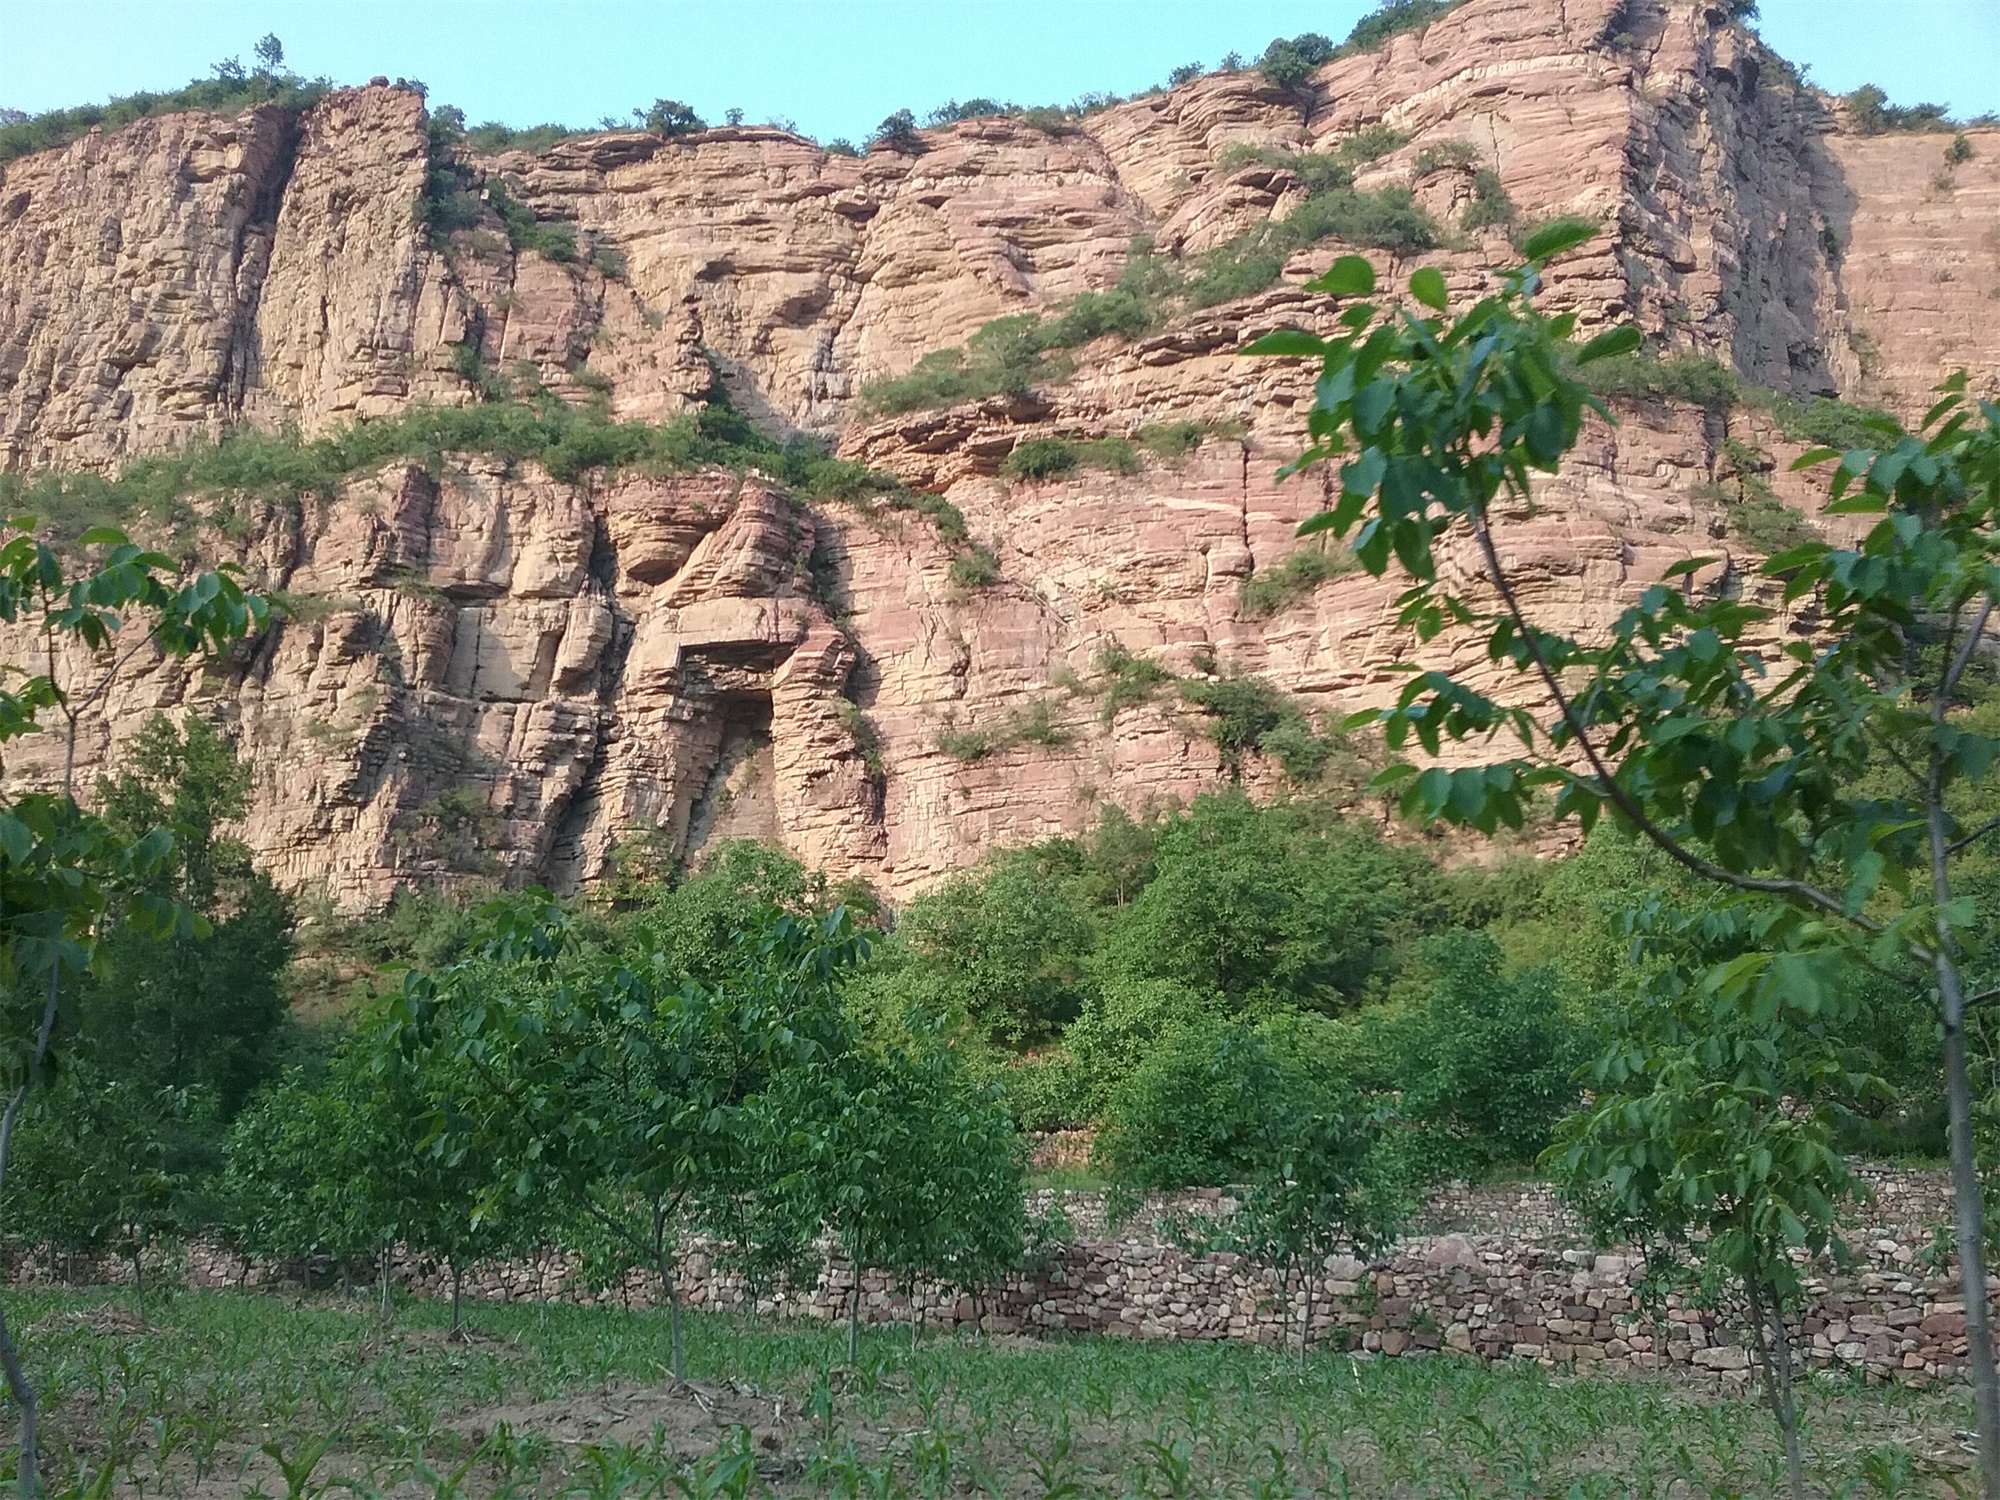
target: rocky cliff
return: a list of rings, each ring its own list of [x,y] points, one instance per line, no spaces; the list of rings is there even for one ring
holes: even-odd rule
[[[1861,137],[1746,30],[1687,0],[1470,0],[1421,32],[1327,65],[1306,91],[1223,73],[1045,129],[1008,116],[962,122],[850,159],[773,128],[576,136],[543,153],[434,159],[420,97],[385,85],[336,92],[304,114],[164,115],[0,167],[0,467],[106,470],[248,423],[317,434],[421,404],[474,405],[497,373],[633,422],[672,419],[723,389],[767,433],[805,432],[954,506],[998,568],[973,571],[924,510],[801,500],[761,473],[593,471],[577,478],[475,452],[351,474],[327,500],[237,505],[203,535],[294,600],[294,615],[218,671],[137,661],[86,725],[86,761],[103,765],[154,708],[196,707],[231,724],[258,767],[247,836],[284,882],[361,906],[415,879],[592,880],[620,848],[676,857],[739,833],[781,841],[810,862],[900,896],[990,848],[1080,827],[1099,805],[1188,796],[1228,772],[1200,716],[1142,670],[1109,694],[1108,647],[1194,678],[1259,677],[1311,717],[1381,701],[1415,647],[1394,625],[1393,584],[1350,573],[1245,596],[1284,568],[1319,481],[1273,477],[1302,440],[1310,377],[1294,364],[1238,357],[1247,337],[1329,313],[1301,284],[1347,246],[1329,238],[1293,256],[1275,286],[1074,350],[1067,378],[955,407],[867,417],[855,395],[1007,313],[1046,311],[1118,281],[1139,241],[1182,263],[1305,202],[1295,160],[1374,132],[1356,187],[1410,186],[1447,246],[1422,254],[1464,298],[1512,254],[1506,226],[1461,227],[1491,170],[1523,219],[1586,213],[1606,228],[1552,276],[1547,298],[1589,326],[1634,319],[1664,348],[1719,356],[1759,386],[1919,410],[1933,381],[1962,364],[1982,389],[2000,380],[2000,131],[1973,130],[1970,161],[1946,163],[1947,134]],[[1729,556],[1700,585],[1742,586],[1724,498],[1743,473],[1810,518],[1812,502],[1768,413],[1658,402],[1623,410],[1502,534],[1541,617],[1585,628],[1689,554]],[[1027,440],[1120,438],[1175,431],[1118,468],[1008,478],[1005,458]],[[566,231],[578,254],[553,258],[506,231],[511,203]],[[472,211],[440,227],[438,170]],[[13,758],[10,777],[47,775],[46,747]],[[1276,760],[1252,755],[1242,774],[1274,788]],[[1369,252],[1397,276],[1417,262]]]

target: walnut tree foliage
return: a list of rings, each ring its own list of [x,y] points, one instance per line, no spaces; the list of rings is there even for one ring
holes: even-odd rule
[[[1589,637],[1548,628],[1528,617],[1507,543],[1507,521],[1533,511],[1532,475],[1556,470],[1592,413],[1611,416],[1580,378],[1581,367],[1637,348],[1637,330],[1617,327],[1579,343],[1573,314],[1546,315],[1533,305],[1546,261],[1588,238],[1588,226],[1554,225],[1532,237],[1494,292],[1454,315],[1441,273],[1418,269],[1402,307],[1375,300],[1374,270],[1360,257],[1342,257],[1313,288],[1345,300],[1334,337],[1278,332],[1251,349],[1319,361],[1309,447],[1293,468],[1339,462],[1338,498],[1300,532],[1335,531],[1370,573],[1402,572],[1400,620],[1423,643],[1449,628],[1478,632],[1490,661],[1520,683],[1506,698],[1478,689],[1448,670],[1411,668],[1393,706],[1364,715],[1396,754],[1454,752],[1455,767],[1399,760],[1380,775],[1410,816],[1486,830],[1521,826],[1531,797],[1552,792],[1555,813],[1589,826],[1609,812],[1687,871],[1758,909],[1759,941],[1711,977],[1746,1015],[1776,1002],[1812,1015],[1832,1003],[1829,975],[1845,964],[1928,974],[1942,1034],[1951,1157],[1986,1485],[2000,1492],[2000,1384],[1990,1355],[1966,1038],[1966,1010],[2000,994],[1965,982],[1980,969],[1980,902],[1953,884],[1966,854],[2000,824],[1966,817],[2000,746],[1956,711],[1958,690],[1982,645],[2000,587],[2000,406],[1969,398],[1962,374],[1943,383],[1916,433],[1877,420],[1870,445],[1805,453],[1797,467],[1831,466],[1828,515],[1864,517],[1868,529],[1852,547],[1813,541],[1768,558],[1735,590],[1699,590],[1693,580],[1719,560],[1689,557]],[[1781,630],[1786,609],[1806,628]]]
[[[0,664],[0,746],[55,724],[66,734],[59,787],[0,796],[0,1061],[9,1093],[0,1121],[0,1193],[4,1193],[14,1134],[33,1090],[44,1086],[69,1049],[58,1025],[66,980],[104,965],[107,941],[121,927],[161,941],[208,931],[207,921],[158,888],[175,858],[175,838],[167,828],[124,829],[80,807],[73,794],[76,735],[81,716],[99,702],[122,666],[143,650],[178,657],[225,650],[269,619],[267,601],[243,588],[232,568],[186,576],[172,558],[139,547],[113,528],[92,528],[77,540],[89,559],[79,568],[36,534],[33,518],[17,517],[0,525],[0,620],[33,646],[29,661]],[[0,1361],[20,1416],[19,1477],[24,1496],[37,1486],[37,1399],[0,1317]]]

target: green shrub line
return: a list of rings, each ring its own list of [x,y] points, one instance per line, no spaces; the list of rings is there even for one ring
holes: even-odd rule
[[[1822,396],[1796,397],[1745,381],[1732,369],[1711,356],[1640,353],[1605,359],[1589,366],[1584,379],[1600,397],[1636,400],[1678,400],[1701,406],[1721,416],[1742,407],[1764,412],[1788,440],[1845,450],[1878,442],[1895,419],[1881,410]]]
[[[1119,281],[1108,290],[1083,292],[1048,314],[1013,314],[987,322],[961,346],[928,351],[906,375],[869,382],[857,393],[856,408],[866,416],[891,415],[1028,392],[1037,385],[1061,383],[1075,372],[1065,352],[1109,335],[1134,340],[1157,330],[1179,312],[1197,310],[1254,294],[1278,282],[1289,257],[1328,238],[1408,255],[1440,244],[1442,231],[1404,186],[1365,191],[1352,187],[1354,169],[1403,145],[1407,137],[1377,124],[1363,129],[1327,153],[1285,153],[1257,147],[1232,147],[1219,158],[1224,168],[1256,160],[1294,172],[1307,194],[1286,219],[1261,223],[1213,249],[1180,260],[1157,253],[1150,235],[1135,238]]]
[[[70,143],[97,127],[113,131],[148,117],[182,110],[229,115],[267,103],[301,113],[338,85],[327,77],[307,79],[282,68],[282,47],[269,62],[247,71],[233,58],[214,65],[212,76],[166,92],[141,91],[92,104],[28,114],[0,110],[0,163]],[[1338,48],[1314,33],[1272,40],[1258,65],[1266,75],[1295,88],[1323,62],[1377,48],[1398,34],[1423,28],[1464,0],[1388,0],[1358,22]],[[951,101],[928,113],[924,124],[932,127],[982,117],[1007,116],[1054,135],[1072,130],[1076,120],[1128,101],[1117,94],[1087,92],[1068,105],[1024,107],[987,98]],[[469,126],[461,109],[445,104],[432,113],[470,152],[487,155],[516,150],[539,155],[561,141],[593,132],[551,122],[519,128],[492,120]],[[597,122],[601,131],[645,129],[673,140],[708,128],[707,123],[678,101],[657,99],[650,108],[633,110],[633,122],[607,115]],[[1134,99],[1155,95],[1204,75],[1199,63],[1175,68],[1166,83],[1133,94]],[[830,155],[859,155],[850,142],[838,139],[827,144]],[[1242,63],[1232,52],[1218,71],[1237,72]],[[424,95],[423,83],[398,78],[396,85]],[[910,111],[897,111],[884,124],[910,116]]]
[[[454,454],[484,454],[513,463],[536,462],[558,480],[575,484],[605,470],[680,475],[708,468],[759,470],[797,499],[916,512],[934,525],[942,542],[960,553],[976,553],[960,513],[942,497],[914,492],[894,477],[830,455],[819,441],[798,436],[780,442],[762,433],[721,397],[719,385],[701,411],[657,424],[617,421],[598,400],[575,407],[545,394],[526,400],[510,397],[465,407],[413,406],[391,418],[359,418],[310,441],[293,429],[273,432],[244,425],[216,439],[197,439],[174,453],[135,460],[114,478],[85,471],[0,475],[0,513],[36,516],[51,539],[67,545],[92,526],[148,524],[185,543],[201,523],[220,524],[241,506],[330,500],[345,481],[395,462],[412,462],[439,476]],[[197,500],[226,501],[220,510],[203,511]]]
[[[1131,441],[1118,437],[1087,439],[1056,437],[1031,439],[1018,445],[1001,464],[999,472],[1005,478],[1016,480],[1038,480],[1061,476],[1083,467],[1099,467],[1122,475],[1138,471],[1140,461]]]
[[[1962,132],[1962,124],[1982,125],[1993,123],[1993,116],[1981,116],[1963,123],[1950,117],[1948,106],[1929,102],[1906,107],[1889,104],[1886,92],[1874,84],[1865,84],[1842,97],[1847,105],[1849,122],[1857,134],[1868,136],[1892,133]]]

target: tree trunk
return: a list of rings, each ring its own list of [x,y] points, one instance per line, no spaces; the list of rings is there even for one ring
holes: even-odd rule
[[[451,1281],[451,1333],[456,1336],[462,1333],[461,1312],[462,1274],[456,1257],[447,1257],[447,1264]]]
[[[1786,1458],[1789,1487],[1793,1500],[1807,1500],[1797,1425],[1796,1408],[1792,1384],[1792,1350],[1777,1291],[1769,1288],[1768,1304],[1756,1279],[1745,1280],[1766,1395],[1781,1432]]]
[[[0,1364],[4,1369],[9,1392],[20,1411],[19,1434],[19,1494],[22,1500],[33,1500],[39,1490],[37,1443],[38,1395],[25,1376],[4,1315],[4,1310],[0,1310]]]
[[[391,1289],[391,1260],[394,1246],[384,1245],[378,1256],[379,1289],[380,1299],[380,1313],[382,1320],[386,1323],[390,1321],[392,1314]]]
[[[674,1376],[677,1383],[685,1382],[684,1352],[680,1296],[677,1281],[673,1274],[669,1260],[663,1253],[658,1260],[659,1273],[669,1301],[671,1354]]]
[[[1968,1358],[1974,1389],[1980,1463],[1986,1495],[2000,1500],[2000,1373],[1995,1367],[1984,1255],[1984,1206],[1974,1138],[1962,983],[1955,963],[1941,949],[1934,964],[1940,987],[1950,1168],[1954,1195],[1956,1233],[1968,1344]]]
[[[1300,1356],[1302,1363],[1308,1359],[1312,1332],[1312,1323],[1314,1302],[1313,1297],[1313,1280],[1309,1261],[1303,1277],[1304,1302],[1300,1344]]]
[[[142,1261],[143,1245],[135,1243],[132,1255],[137,1312],[142,1328],[147,1324],[147,1315]]]
[[[853,1269],[849,1301],[848,1356],[849,1367],[858,1369],[858,1347],[859,1309],[861,1290],[859,1269],[857,1264]]]

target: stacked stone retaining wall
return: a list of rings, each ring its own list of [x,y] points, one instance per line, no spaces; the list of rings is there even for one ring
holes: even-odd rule
[[[1544,1184],[1449,1189],[1432,1201],[1415,1235],[1378,1260],[1332,1257],[1312,1280],[1313,1344],[1388,1357],[1454,1351],[1464,1356],[1627,1371],[1682,1370],[1730,1383],[1749,1379],[1750,1356],[1714,1311],[1673,1296],[1653,1317],[1638,1302],[1639,1257],[1593,1250]],[[1230,1211],[1229,1199],[1213,1192],[1153,1205],[1124,1226],[1107,1226],[1102,1194],[1041,1192],[1030,1200],[1038,1215],[1060,1206],[1074,1235],[1007,1282],[973,1293],[934,1285],[900,1286],[873,1270],[862,1275],[863,1318],[1021,1334],[1090,1333],[1145,1339],[1231,1339],[1272,1343],[1298,1338],[1307,1298],[1296,1281],[1285,1299],[1268,1272],[1228,1253],[1189,1254],[1158,1228],[1173,1213]],[[1934,1264],[1933,1231],[1949,1214],[1943,1174],[1870,1167],[1875,1202],[1844,1234],[1854,1260],[1843,1273],[1813,1283],[1803,1330],[1811,1363],[1914,1384],[1954,1376],[1965,1364],[1964,1316],[1953,1267]],[[535,1257],[471,1266],[462,1277],[467,1298],[653,1306],[663,1300],[657,1276],[636,1271],[616,1286],[588,1287],[573,1256],[547,1251]],[[845,1315],[852,1270],[835,1256],[813,1285],[756,1299],[698,1243],[681,1262],[681,1293],[688,1306],[760,1310],[829,1320]],[[216,1245],[194,1245],[181,1252],[175,1271],[191,1286],[259,1285],[299,1276],[300,1267],[250,1262]],[[391,1274],[417,1296],[449,1295],[446,1269],[399,1252]],[[38,1280],[36,1266],[23,1264],[15,1274]]]

